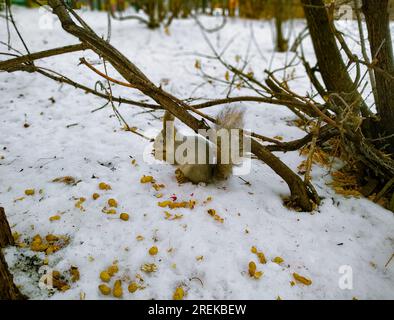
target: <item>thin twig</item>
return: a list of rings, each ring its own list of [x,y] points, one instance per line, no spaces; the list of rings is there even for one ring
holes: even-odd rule
[[[136,88],[132,84],[120,81],[110,77],[107,75],[103,73],[94,67],[89,63],[87,62],[85,58],[80,58],[80,64],[86,65],[86,66],[94,72],[107,80],[122,86],[130,88]]]
[[[394,252],[391,257],[385,265],[385,268],[387,268],[390,263],[393,259],[394,257]]]

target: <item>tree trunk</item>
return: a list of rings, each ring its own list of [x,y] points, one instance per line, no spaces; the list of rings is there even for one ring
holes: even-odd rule
[[[228,16],[231,17],[235,17],[235,14],[237,6],[237,1],[235,0],[229,0],[228,3]]]
[[[291,5],[289,3],[285,4],[285,0],[277,0],[274,4],[274,11],[276,31],[276,50],[279,52],[286,52],[288,49],[288,40],[284,38],[283,30],[284,12],[286,5]]]
[[[0,300],[16,300],[27,299],[20,292],[13,282],[13,278],[9,271],[8,272],[8,267],[4,257],[1,249],[9,245],[13,245],[14,243],[10,228],[5,215],[4,209],[0,206]]]
[[[328,94],[333,93],[337,93],[345,100],[348,105],[352,105],[359,100],[358,106],[362,115],[365,119],[362,126],[363,132],[367,137],[375,136],[372,127],[373,119],[370,112],[349,74],[346,66],[343,60],[337,44],[336,39],[330,24],[330,18],[328,14],[323,0],[301,0],[306,18],[309,31],[313,44],[319,70],[326,88]]]
[[[5,213],[4,208],[0,207],[0,248],[4,248],[9,245],[14,245],[14,241]]]
[[[207,0],[202,0],[202,13],[205,14],[207,9]]]
[[[353,86],[354,86],[353,82],[349,75],[338,48],[335,37],[331,29],[328,15],[323,0],[302,0],[307,21],[308,27],[313,44],[318,64],[319,70],[328,91],[334,93],[349,93],[354,90]]]
[[[159,24],[158,9],[158,1],[156,0],[148,0],[146,6],[147,14],[149,17],[149,19],[148,28],[153,29],[157,28],[161,25]]]
[[[376,62],[376,67],[384,71],[374,71],[376,81],[377,97],[376,105],[379,118],[381,119],[377,123],[379,133],[384,137],[394,135],[394,67],[393,50],[390,30],[389,7],[389,0],[363,0],[363,12],[365,16],[368,32],[368,36],[370,44],[372,60]],[[384,144],[389,144],[388,152],[394,152],[394,136],[389,139],[384,140]]]

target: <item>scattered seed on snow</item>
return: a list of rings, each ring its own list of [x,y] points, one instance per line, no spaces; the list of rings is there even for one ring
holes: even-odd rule
[[[110,185],[103,182],[99,183],[99,189],[102,190],[111,190],[111,186]]]
[[[312,284],[312,280],[311,280],[296,273],[293,273],[293,276],[296,281],[308,286]]]
[[[157,254],[158,252],[158,248],[156,246],[152,246],[149,250],[149,254],[153,256]]]
[[[110,208],[111,207],[115,207],[115,209],[118,205],[117,201],[115,199],[111,198],[107,201],[107,202]]]
[[[24,191],[25,195],[30,196],[34,195],[35,193],[35,189],[27,189]]]
[[[100,291],[103,295],[109,295],[111,292],[111,288],[105,284],[100,284],[102,285],[98,285],[100,286],[98,287]]]
[[[174,294],[173,295],[173,300],[182,300],[184,297],[184,291],[182,287],[177,287],[175,290]]]
[[[129,219],[129,214],[125,213],[121,213],[120,215],[120,219],[124,221],[128,221]]]

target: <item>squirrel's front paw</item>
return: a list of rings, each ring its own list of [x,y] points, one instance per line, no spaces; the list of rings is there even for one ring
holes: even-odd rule
[[[184,175],[182,171],[178,168],[177,170],[176,168],[175,175],[178,183],[181,184],[189,182],[189,179]]]

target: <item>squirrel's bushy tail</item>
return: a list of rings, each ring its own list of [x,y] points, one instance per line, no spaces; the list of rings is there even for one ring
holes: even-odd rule
[[[217,115],[216,120],[217,121],[216,130],[218,131],[217,142],[217,163],[214,170],[214,176],[216,179],[223,180],[228,178],[232,173],[233,168],[235,159],[232,159],[232,155],[231,148],[232,145],[238,145],[239,151],[241,151],[242,147],[243,135],[239,131],[237,137],[240,140],[236,143],[230,139],[231,135],[231,129],[244,129],[244,110],[239,108],[226,107]],[[223,137],[220,135],[220,131],[228,129],[228,133],[224,136],[228,137],[227,141],[223,141]],[[226,154],[228,156],[223,156],[222,152]]]

